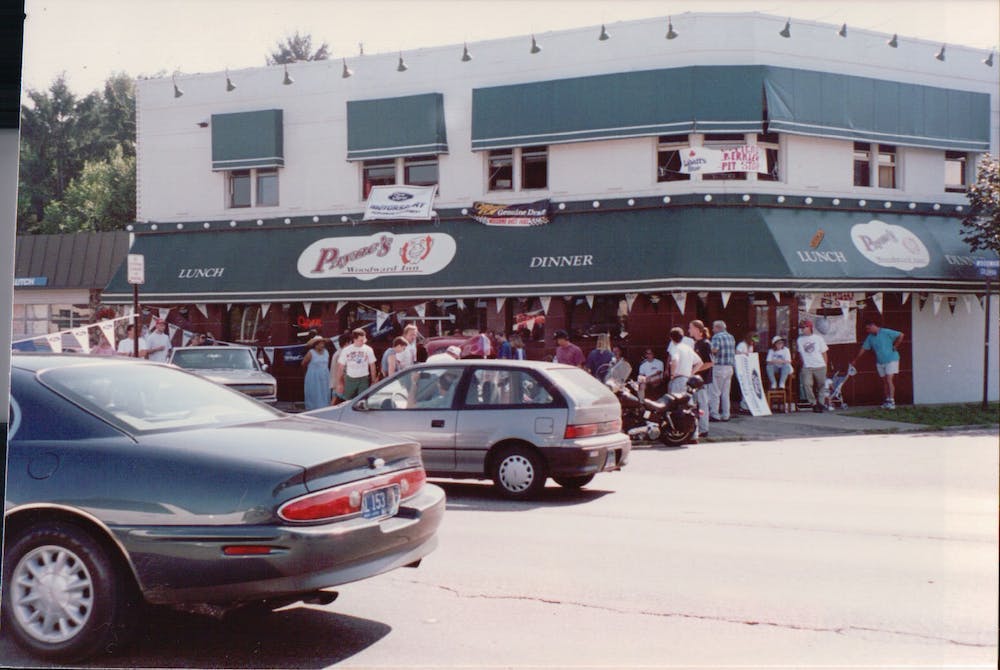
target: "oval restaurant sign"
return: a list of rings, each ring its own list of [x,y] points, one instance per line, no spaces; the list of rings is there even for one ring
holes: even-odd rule
[[[857,249],[869,260],[878,265],[907,271],[927,266],[930,261],[930,253],[919,237],[904,227],[885,223],[878,220],[872,220],[867,223],[854,225],[851,230],[851,238]]]
[[[455,241],[450,235],[442,233],[429,233],[398,235],[390,233],[379,233],[366,237],[347,237],[325,238],[312,243],[300,255],[297,265],[298,272],[304,277],[313,279],[351,276],[363,281],[385,276],[434,274],[447,266],[454,257],[457,246]]]

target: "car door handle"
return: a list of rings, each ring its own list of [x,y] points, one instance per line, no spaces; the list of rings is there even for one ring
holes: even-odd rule
[[[445,419],[433,419],[431,422],[431,428],[443,428],[445,425]]]

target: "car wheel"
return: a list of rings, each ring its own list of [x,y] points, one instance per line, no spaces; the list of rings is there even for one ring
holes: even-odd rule
[[[554,481],[564,488],[571,489],[580,489],[590,483],[594,478],[595,474],[589,474],[591,475],[559,477],[557,476],[553,477]]]
[[[77,661],[123,642],[130,629],[132,593],[129,582],[117,570],[106,550],[88,533],[71,524],[53,523],[48,525],[29,529],[18,537],[10,539],[4,558],[2,615],[4,626],[21,646],[37,656],[52,660]]]
[[[496,487],[505,497],[512,499],[524,499],[534,497],[544,488],[546,476],[545,466],[541,458],[533,449],[522,446],[510,446],[502,449],[494,459],[493,480]]]

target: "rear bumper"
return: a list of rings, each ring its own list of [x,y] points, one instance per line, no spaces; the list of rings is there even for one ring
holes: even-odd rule
[[[439,487],[426,483],[418,495],[402,503],[396,516],[379,521],[354,518],[318,526],[288,526],[168,527],[116,529],[116,533],[128,551],[145,598],[155,604],[204,603],[229,604],[304,594],[369,577],[416,562],[431,552],[437,545],[435,533],[442,519],[445,507],[445,494]],[[263,545],[273,548],[268,555],[227,556],[222,553],[223,547],[233,545]]]
[[[572,446],[548,447],[540,450],[546,458],[549,476],[575,476],[588,475],[602,472],[619,470],[627,464],[631,447],[631,443],[627,435],[620,433],[572,441]]]

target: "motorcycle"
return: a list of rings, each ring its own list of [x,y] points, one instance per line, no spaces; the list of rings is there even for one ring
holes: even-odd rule
[[[685,392],[664,394],[658,401],[645,398],[641,392],[639,382],[627,380],[632,366],[624,359],[615,364],[608,373],[605,382],[618,398],[622,408],[622,423],[624,432],[634,441],[660,441],[669,446],[676,446],[695,441],[700,410],[693,394],[705,384],[699,376],[688,377]]]

